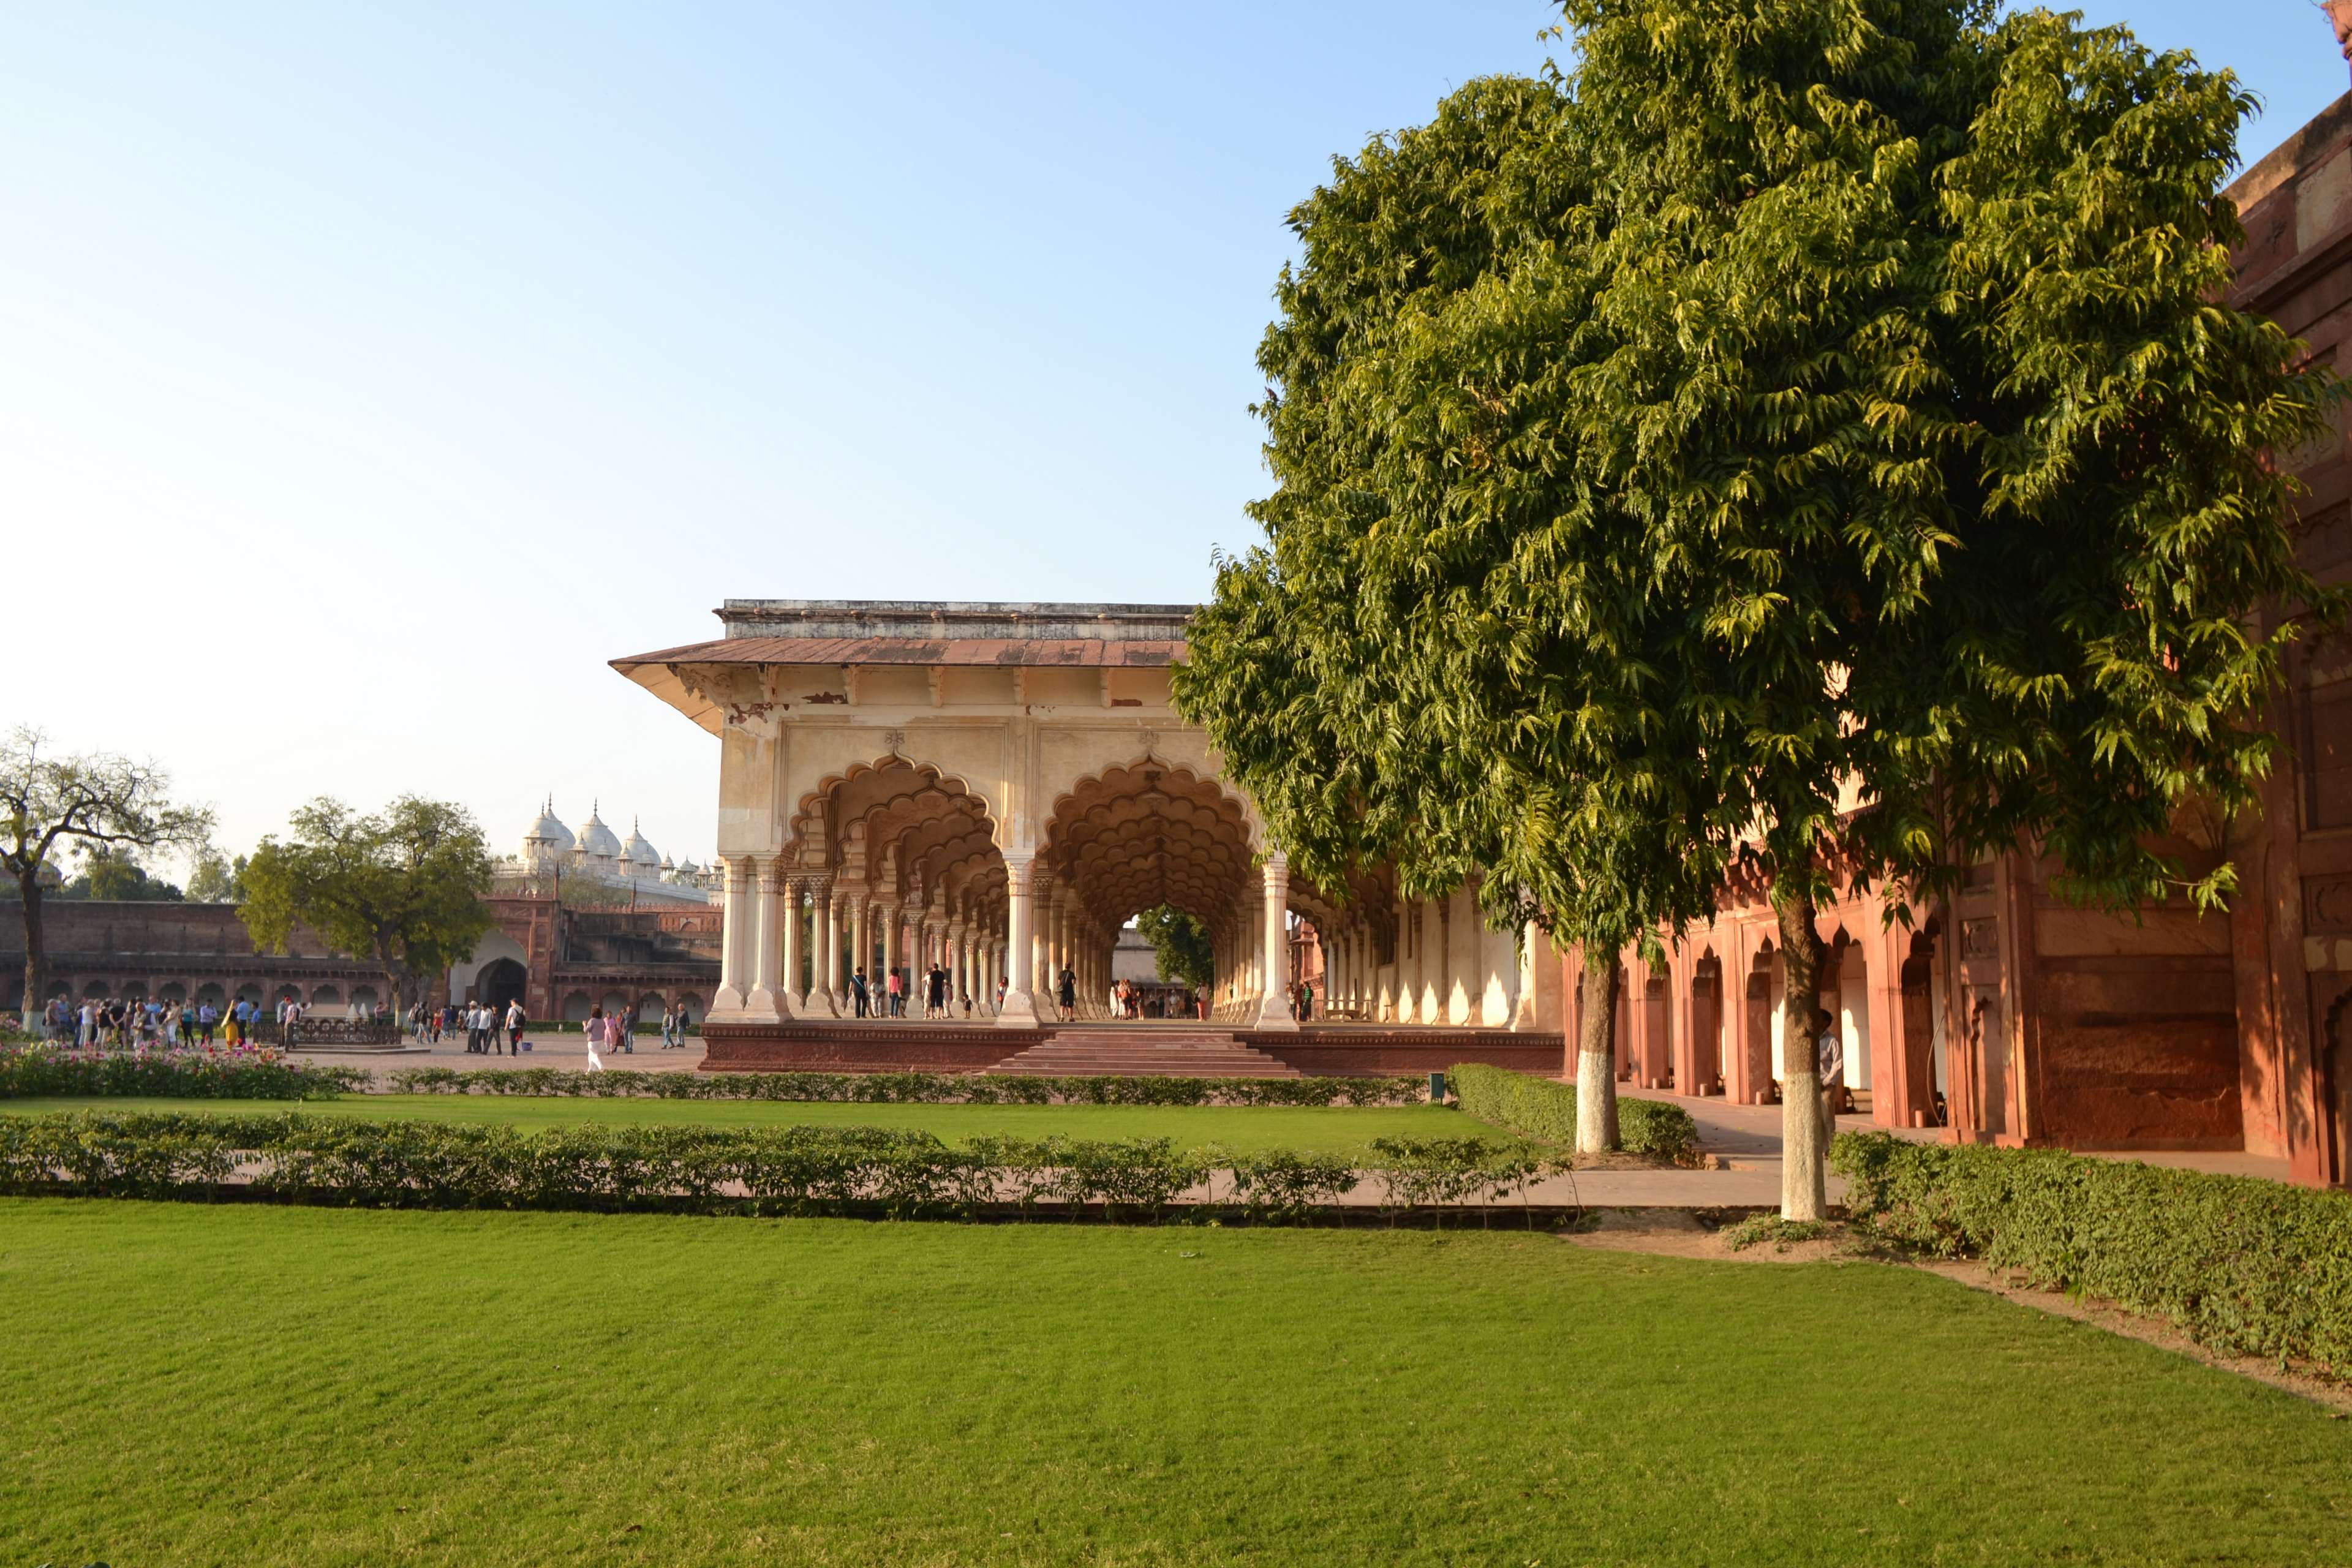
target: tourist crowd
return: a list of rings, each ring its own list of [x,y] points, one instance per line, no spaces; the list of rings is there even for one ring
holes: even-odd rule
[[[78,1048],[151,1047],[172,1048],[186,1046],[240,1045],[252,1042],[265,1021],[275,1021],[281,1042],[308,1009],[290,998],[279,1000],[273,1012],[264,1004],[243,997],[221,1006],[207,999],[193,1003],[137,997],[86,999],[77,1006],[61,997],[53,999],[42,1015],[42,1037],[50,1043]]]
[[[919,978],[898,966],[890,966],[877,991],[862,966],[856,968],[848,979],[854,1017],[907,1017],[911,994],[922,1018],[943,1019],[954,1017],[959,1005],[964,1017],[971,1016],[973,1001],[967,992],[951,1001],[951,981],[948,970],[935,963]]]
[[[420,1046],[432,1046],[463,1034],[467,1054],[519,1055],[532,1050],[532,1043],[524,1037],[529,1020],[519,998],[501,1010],[494,1005],[470,1002],[410,1009],[404,1026]],[[588,1042],[592,1068],[601,1068],[600,1047],[633,1055],[635,1021],[632,1014],[619,1008],[608,1016],[601,1005],[593,1007],[582,1026]],[[692,1019],[683,1005],[666,1005],[661,1022],[663,1049],[686,1048]]]

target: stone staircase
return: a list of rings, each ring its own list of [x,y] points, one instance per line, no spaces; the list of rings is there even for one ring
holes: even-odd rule
[[[1234,1030],[1205,1026],[1129,1024],[1056,1026],[1050,1037],[986,1069],[990,1074],[1058,1077],[1086,1076],[1234,1078],[1297,1078],[1301,1073],[1265,1052],[1237,1043]]]

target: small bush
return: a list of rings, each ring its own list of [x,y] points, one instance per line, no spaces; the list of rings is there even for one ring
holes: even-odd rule
[[[1475,1139],[1377,1139],[1372,1145],[1378,1172],[1388,1190],[1391,1206],[1409,1207],[1459,1205],[1473,1198],[1492,1202],[1515,1194],[1545,1168],[1545,1163],[1524,1146],[1498,1148]]]
[[[1455,1066],[1447,1073],[1464,1113],[1541,1142],[1574,1147],[1579,1098],[1575,1086],[1482,1064],[1467,1063]],[[1622,1150],[1684,1163],[1696,1155],[1697,1135],[1694,1118],[1680,1106],[1620,1095],[1617,1100]]]
[[[1828,1238],[1837,1233],[1834,1225],[1819,1221],[1790,1221],[1770,1213],[1751,1215],[1722,1232],[1728,1249],[1736,1251],[1769,1243],[1784,1252],[1790,1245]]]
[[[1280,1150],[1233,1154],[1213,1152],[1212,1161],[1231,1172],[1233,1198],[1244,1217],[1265,1220],[1298,1220],[1331,1205],[1355,1189],[1360,1180],[1350,1159],[1338,1154],[1307,1154]]]
[[[267,1051],[144,1050],[69,1051],[48,1045],[0,1051],[0,1099],[61,1096],[290,1100],[321,1100],[367,1089],[370,1076],[365,1068],[289,1063]]]
[[[1873,1132],[1841,1134],[1832,1144],[1832,1165],[1849,1178],[1847,1206],[1858,1223],[1889,1240],[1943,1257],[1976,1257],[2041,1287],[2101,1297],[2134,1312],[2165,1317],[2198,1342],[2225,1352],[2303,1359],[2340,1375],[2352,1374],[2352,1194],[2048,1151],[1916,1143]]]
[[[639,1072],[622,1068],[592,1073],[565,1068],[467,1069],[421,1068],[396,1069],[388,1076],[392,1092],[871,1103],[1042,1104],[1057,1102],[1139,1106],[1364,1106],[1415,1103],[1426,1097],[1425,1080],[1416,1078],[1213,1079],[1169,1077],[1036,1077],[908,1072],[859,1074],[800,1071],[753,1073]]]

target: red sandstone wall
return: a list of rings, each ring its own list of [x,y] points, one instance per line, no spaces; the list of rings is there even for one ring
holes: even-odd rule
[[[2242,1025],[2238,1078],[2247,1149],[2286,1157],[2295,1180],[2342,1183],[2352,1173],[2352,1043],[2343,1039],[2341,999],[2352,991],[2352,650],[2306,637],[2290,652],[2286,699],[2272,713],[2292,749],[2265,790],[2264,816],[2231,843],[2246,879],[2234,917],[2236,998]],[[2352,95],[2331,105],[2230,187],[2248,236],[2232,258],[2239,274],[2231,302],[2271,318],[2309,346],[2311,362],[2352,374],[2346,338],[2352,335]],[[2325,583],[2352,581],[2352,470],[2340,433],[2277,458],[2308,487],[2299,512],[2303,563]],[[2268,624],[2295,616],[2299,606],[2277,605]]]

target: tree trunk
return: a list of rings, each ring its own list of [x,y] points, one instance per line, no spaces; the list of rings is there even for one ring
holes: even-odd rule
[[[26,952],[22,1016],[27,1032],[37,1032],[36,1009],[46,1005],[41,991],[45,963],[42,899],[37,863],[19,877],[22,918],[26,940]]]
[[[396,1023],[404,1023],[410,1003],[411,987],[406,964],[394,962],[387,937],[380,929],[376,936],[376,956],[386,982],[387,992]]]
[[[1784,991],[1782,1009],[1783,1177],[1782,1219],[1792,1221],[1819,1221],[1826,1209],[1825,1168],[1828,1136],[1823,1122],[1814,1016],[1819,1008],[1819,984],[1824,950],[1816,927],[1816,904],[1810,893],[1774,900],[1780,935]]]
[[[1614,1029],[1619,974],[1616,951],[1589,943],[1584,946],[1583,1008],[1580,1023],[1577,1075],[1578,1098],[1577,1153],[1597,1153],[1616,1150],[1620,1142],[1613,1054]]]

